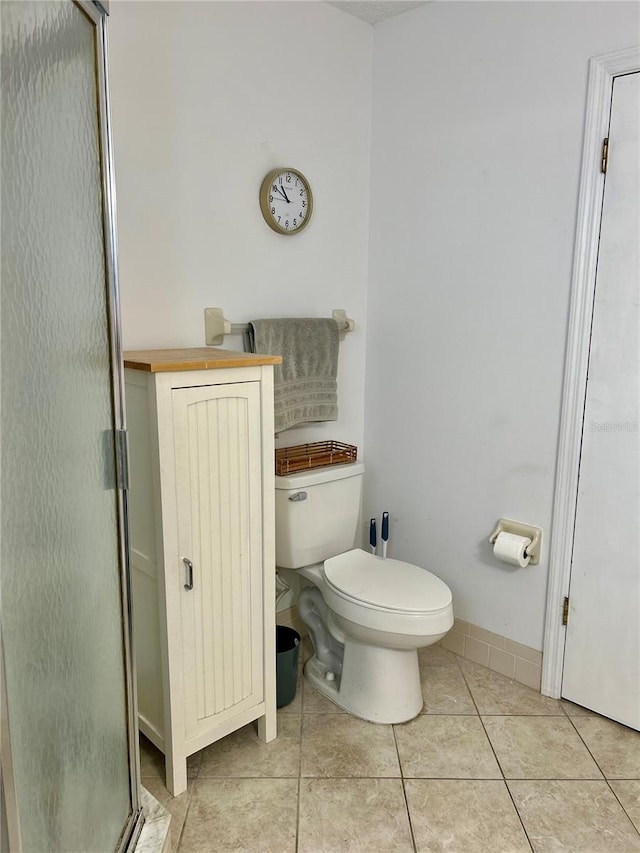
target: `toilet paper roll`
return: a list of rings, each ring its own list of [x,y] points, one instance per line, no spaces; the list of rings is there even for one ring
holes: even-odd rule
[[[520,567],[526,567],[529,563],[530,557],[525,555],[525,550],[531,543],[531,539],[506,532],[500,532],[498,535],[494,544],[494,554],[496,558],[506,563]]]

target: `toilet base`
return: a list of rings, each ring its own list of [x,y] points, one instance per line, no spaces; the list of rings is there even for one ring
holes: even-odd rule
[[[417,653],[416,649],[390,649],[363,644],[349,638],[345,644],[342,674],[327,679],[328,667],[320,662],[315,655],[306,662],[304,669],[305,677],[315,689],[344,710],[360,718],[374,723],[387,724],[408,722],[419,714],[423,706],[423,700]]]

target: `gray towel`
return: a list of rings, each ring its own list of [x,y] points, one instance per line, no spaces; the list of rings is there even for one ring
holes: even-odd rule
[[[283,356],[283,364],[274,366],[274,393],[275,431],[279,432],[301,423],[337,420],[337,370],[339,343],[338,323],[332,319],[301,318],[297,319],[267,319],[250,321],[248,330],[249,350],[253,352]]]

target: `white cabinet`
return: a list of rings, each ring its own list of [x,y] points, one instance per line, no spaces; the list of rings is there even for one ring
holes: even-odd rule
[[[133,625],[136,654],[140,730],[166,754],[166,786],[175,796],[186,789],[186,757],[251,721],[258,720],[259,736],[268,741],[276,736],[275,665],[273,418],[273,358],[208,349],[200,350],[171,350],[124,353],[130,465],[130,544],[133,585]]]

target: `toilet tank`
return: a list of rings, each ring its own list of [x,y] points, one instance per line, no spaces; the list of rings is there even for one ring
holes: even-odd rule
[[[276,530],[276,567],[295,569],[321,562],[354,547],[359,530],[362,483],[364,465],[361,461],[303,471],[284,476],[276,476],[275,508]]]

